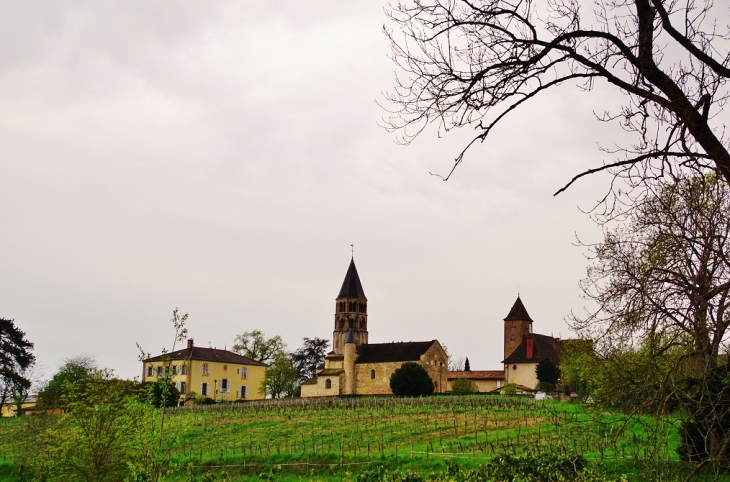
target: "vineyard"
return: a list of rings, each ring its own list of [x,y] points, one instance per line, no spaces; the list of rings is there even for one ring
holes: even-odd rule
[[[660,423],[649,417],[627,420],[608,414],[594,416],[579,405],[514,397],[476,395],[401,399],[392,397],[265,401],[240,404],[185,407],[168,410],[165,422],[165,445],[161,448],[179,468],[180,480],[187,474],[219,471],[254,476],[273,469],[294,476],[312,472],[338,480],[344,473],[356,473],[375,464],[439,469],[448,458],[469,466],[486,463],[498,456],[543,453],[582,455],[587,461],[610,471],[644,470],[648,465],[669,467],[678,464],[675,450],[677,443],[676,427],[670,422]],[[0,424],[0,457],[6,468],[14,465],[21,455],[14,452],[12,440],[24,427],[22,420]]]

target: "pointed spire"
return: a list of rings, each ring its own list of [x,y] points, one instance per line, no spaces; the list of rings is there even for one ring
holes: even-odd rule
[[[350,264],[337,299],[348,298],[367,300],[362,287],[357,270],[355,266],[354,259],[352,259]]]
[[[533,322],[519,296],[519,294],[508,315],[503,321],[528,321]]]
[[[345,340],[345,344],[346,344],[350,343],[355,344],[356,342],[354,335],[353,329],[351,328],[350,328],[347,335]]]

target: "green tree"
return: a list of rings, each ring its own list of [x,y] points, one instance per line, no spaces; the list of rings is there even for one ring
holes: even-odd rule
[[[535,367],[536,375],[539,382],[538,386],[540,389],[549,390],[554,390],[557,383],[561,376],[561,369],[553,363],[549,358],[545,358]]]
[[[604,367],[615,367],[615,371],[603,369],[597,372],[603,379],[596,382],[595,395],[629,385],[632,393],[641,410],[662,413],[677,410],[702,435],[707,445],[704,452],[713,464],[728,465],[727,447],[730,442],[730,407],[727,384],[717,382],[725,371],[724,346],[730,323],[730,188],[717,175],[678,177],[672,182],[646,183],[647,197],[628,213],[628,223],[606,232],[603,242],[589,248],[595,259],[582,286],[585,296],[597,304],[598,310],[573,319],[573,328],[593,340],[596,357]]]
[[[64,396],[69,390],[82,388],[92,377],[97,369],[93,358],[86,356],[81,356],[73,358],[67,359],[51,379],[38,393],[38,403],[41,408],[46,409],[51,409],[63,407]]]
[[[409,362],[404,364],[393,372],[390,378],[390,388],[394,395],[403,396],[423,396],[432,394],[434,390],[434,384],[427,372],[419,363]]]
[[[298,376],[298,373],[292,362],[291,358],[285,352],[280,352],[275,355],[272,363],[267,369],[259,390],[261,394],[268,395],[274,398],[278,398],[291,397],[295,395]]]
[[[279,335],[267,339],[265,335],[261,330],[253,330],[236,336],[232,350],[254,360],[269,364],[274,361],[279,353],[283,353],[286,349],[286,345]]]
[[[25,374],[26,371],[34,364],[35,358],[32,352],[33,344],[25,339],[25,333],[16,327],[13,320],[0,318],[0,406],[4,406],[8,398],[12,397],[14,392],[27,394],[32,382]]]
[[[475,382],[471,380],[467,379],[457,379],[452,382],[451,387],[453,393],[460,394],[469,394],[478,392],[478,388]]]
[[[400,70],[395,88],[388,97],[386,128],[403,133],[403,142],[409,142],[432,122],[439,124],[439,132],[472,125],[478,133],[456,157],[452,171],[461,163],[469,146],[484,141],[507,116],[566,85],[576,84],[586,93],[598,85],[613,90],[625,100],[618,105],[608,105],[598,121],[621,123],[621,128],[634,136],[629,146],[604,149],[613,157],[600,166],[587,170],[575,177],[606,169],[635,180],[675,172],[677,168],[716,169],[730,186],[730,161],[722,112],[728,92],[730,32],[723,18],[726,4],[688,0],[639,0],[624,2],[597,0],[595,8],[583,8],[583,2],[511,2],[504,0],[476,2],[444,2],[440,0],[400,1],[387,12],[397,32],[385,29],[391,43],[392,58]]]
[[[292,362],[298,373],[300,383],[315,377],[319,368],[324,362],[329,344],[328,340],[315,337],[311,339],[305,336],[303,346],[291,354]]]
[[[466,357],[464,364],[464,371],[471,371],[470,363],[468,357]]]
[[[63,414],[55,416],[45,415],[34,417],[27,424],[26,435],[21,442],[28,467],[35,480],[57,481],[82,480],[91,482],[122,481],[129,475],[129,465],[137,460],[140,455],[135,440],[140,426],[151,409],[137,401],[133,384],[111,377],[111,371],[97,370],[85,384],[67,384],[62,403],[66,410]]]

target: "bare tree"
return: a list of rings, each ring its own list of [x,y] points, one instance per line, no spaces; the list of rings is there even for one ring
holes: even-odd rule
[[[233,347],[233,351],[254,360],[269,364],[273,362],[279,353],[284,353],[286,349],[286,345],[278,334],[270,338],[266,338],[265,334],[260,330],[255,329],[249,332],[245,332],[236,336]]]
[[[577,174],[558,194],[584,175],[608,169],[616,175],[633,180],[662,175],[682,167],[716,169],[730,184],[730,155],[721,112],[728,94],[730,32],[719,16],[728,12],[724,4],[715,7],[710,0],[597,0],[591,3],[580,0],[513,1],[499,0],[416,0],[400,2],[387,12],[397,29],[384,28],[391,42],[392,57],[400,70],[395,89],[387,95],[389,115],[384,124],[389,130],[402,132],[402,141],[408,143],[433,121],[444,131],[472,124],[479,134],[457,155],[448,180],[472,144],[484,141],[496,125],[508,115],[564,83],[576,83],[579,88],[590,92],[599,81],[619,90],[626,98],[622,106],[608,106],[598,120],[620,122],[622,128],[636,135],[631,145],[602,150],[608,155],[603,164]]]
[[[595,364],[586,364],[584,369],[599,379],[599,387],[621,407],[663,413],[679,409],[680,416],[686,415],[684,422],[684,453],[688,459],[701,460],[718,465],[726,465],[730,459],[730,386],[725,382],[730,374],[727,340],[730,333],[730,187],[716,175],[677,178],[672,182],[648,182],[649,195],[632,210],[625,224],[606,232],[604,241],[589,247],[594,261],[582,286],[586,298],[596,303],[597,309],[573,320],[573,329],[592,340],[605,371],[602,375]]]

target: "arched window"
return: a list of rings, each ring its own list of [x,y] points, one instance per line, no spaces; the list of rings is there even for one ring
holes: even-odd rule
[[[339,324],[339,326],[340,330],[344,329],[344,320],[340,319]]]
[[[332,383],[330,379],[326,379],[325,384],[325,388],[327,389],[331,389]]]
[[[514,341],[515,340],[515,336],[513,333],[510,338],[510,339]]]
[[[365,323],[362,319],[360,322],[360,330],[365,330]]]
[[[373,368],[371,371],[371,379],[375,379],[375,371]]]

